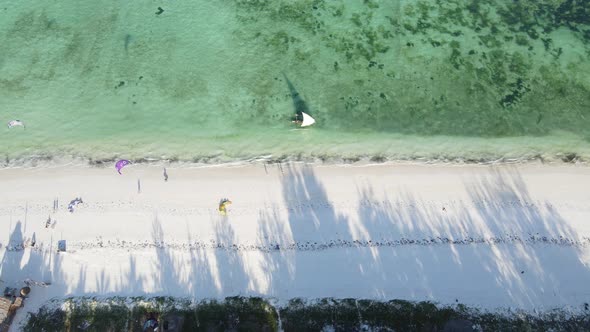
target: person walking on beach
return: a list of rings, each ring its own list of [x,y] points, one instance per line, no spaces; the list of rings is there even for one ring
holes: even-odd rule
[[[163,170],[164,181],[167,182],[168,180],[168,175],[165,167]]]

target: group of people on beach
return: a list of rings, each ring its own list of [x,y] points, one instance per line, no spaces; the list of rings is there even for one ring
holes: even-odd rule
[[[218,205],[218,210],[221,215],[226,216],[228,211],[228,206],[233,203],[230,199],[226,198],[221,198]],[[164,166],[163,171],[163,173],[164,181],[167,182],[169,178],[166,168]],[[138,189],[138,193],[142,192],[141,191],[141,186],[139,178],[137,183]],[[81,198],[80,201],[81,203]],[[74,211],[69,211],[72,212]]]

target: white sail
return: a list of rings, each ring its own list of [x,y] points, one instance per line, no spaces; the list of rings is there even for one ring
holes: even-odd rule
[[[309,115],[303,112],[302,111],[302,115],[303,119],[301,125],[301,127],[304,127],[312,125],[315,123],[315,119],[314,119]]]

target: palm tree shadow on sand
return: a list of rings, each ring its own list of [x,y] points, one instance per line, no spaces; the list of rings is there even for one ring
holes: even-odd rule
[[[370,186],[364,186],[360,191],[359,217],[368,233],[375,237],[379,229],[389,229],[387,237],[397,241],[390,241],[393,255],[389,256],[387,265],[394,265],[400,268],[387,274],[387,279],[396,284],[404,298],[420,300],[427,299],[449,303],[458,301],[465,304],[477,304],[484,295],[491,303],[508,303],[519,308],[553,308],[568,305],[580,305],[590,299],[590,288],[576,289],[569,285],[585,285],[584,280],[590,280],[590,267],[584,261],[582,248],[587,241],[574,230],[550,202],[533,200],[521,176],[516,169],[493,169],[487,176],[466,179],[465,187],[469,195],[469,201],[461,201],[445,206],[433,205],[407,192],[375,194]],[[369,204],[377,200],[377,195],[381,198],[379,204]],[[466,294],[467,298],[460,298],[459,294]]]
[[[589,301],[590,289],[578,288],[590,279],[590,270],[583,254],[584,239],[568,223],[551,203],[534,201],[518,171],[510,168],[495,169],[484,175],[464,179],[469,199],[448,204],[428,202],[409,191],[377,192],[369,183],[358,187],[358,201],[332,204],[325,188],[310,166],[289,166],[282,177],[283,197],[288,210],[286,222],[278,205],[259,213],[259,231],[261,240],[270,243],[298,243],[296,250],[276,250],[266,255],[264,262],[270,282],[270,293],[288,297],[303,293],[312,293],[319,297],[343,296],[357,298],[427,300],[449,304],[459,302],[469,305],[480,305],[484,297],[491,307],[498,305],[527,309],[548,309],[567,305],[576,306]],[[333,247],[321,245],[335,243]]]

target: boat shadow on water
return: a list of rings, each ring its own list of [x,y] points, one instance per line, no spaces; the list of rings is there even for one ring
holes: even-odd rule
[[[293,84],[289,79],[285,73],[282,73],[285,79],[289,89],[290,96],[291,96],[295,112],[295,116],[292,118],[293,122],[303,123],[302,127],[304,127],[312,124],[316,121],[311,117],[311,113],[308,104],[303,99],[298,91]],[[312,121],[307,125],[305,123],[306,121]]]

